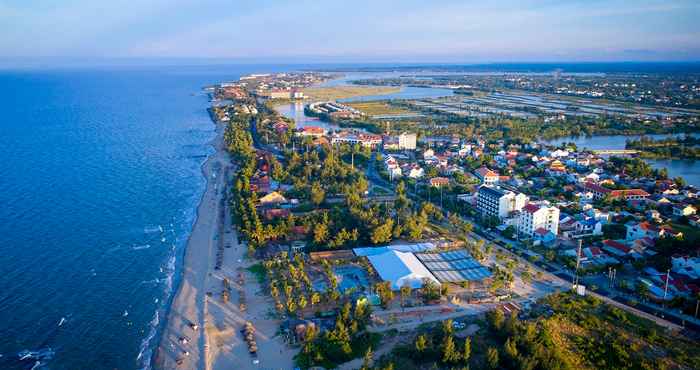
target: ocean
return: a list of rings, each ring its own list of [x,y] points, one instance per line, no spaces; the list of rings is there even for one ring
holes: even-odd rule
[[[205,85],[238,78],[241,74],[283,69],[269,66],[245,66],[223,67],[204,66],[200,67],[119,68],[0,71],[0,265],[0,369],[30,369],[39,362],[39,369],[147,369],[167,305],[177,282],[184,246],[195,218],[195,209],[206,185],[199,168],[213,150],[208,144],[216,132],[207,112],[208,98],[202,89]]]

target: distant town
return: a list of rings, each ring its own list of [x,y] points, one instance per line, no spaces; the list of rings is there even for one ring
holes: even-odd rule
[[[327,84],[342,74],[310,72],[252,75],[210,87],[212,118],[225,128],[224,143],[238,171],[228,181],[231,190],[227,200],[238,237],[250,260],[246,268],[267,298],[270,311],[297,367],[392,369],[397,367],[424,368],[437,363],[443,368],[699,368],[698,335],[700,331],[700,200],[697,188],[666,169],[652,166],[645,158],[696,158],[700,117],[700,83],[694,75],[577,75],[558,70],[548,74],[483,74],[429,73],[356,79],[343,88]],[[565,140],[553,144],[549,141],[578,135],[620,135],[640,137],[619,148],[587,149]],[[443,96],[403,98],[382,88],[450,91]],[[281,105],[303,106],[303,123],[281,113]],[[223,275],[220,300],[235,300],[236,290]],[[254,359],[266,343],[248,342]],[[256,322],[248,321],[244,332],[253,333]],[[381,96],[373,100],[352,99],[370,95]],[[243,311],[245,297],[237,295]]]

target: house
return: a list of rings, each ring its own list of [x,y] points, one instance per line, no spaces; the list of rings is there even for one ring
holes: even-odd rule
[[[295,135],[305,137],[303,136],[319,137],[323,136],[326,134],[326,130],[324,128],[316,126],[306,126],[298,129]]]
[[[602,242],[603,246],[602,249],[606,252],[617,257],[625,257],[631,255],[635,251],[625,244],[621,242],[614,240],[609,240],[609,239]]]
[[[644,200],[648,198],[649,194],[645,191],[640,189],[636,189],[614,190],[604,187],[600,185],[589,182],[585,182],[583,185],[584,191],[589,191],[594,195],[594,199],[598,200],[606,197],[607,196],[612,199],[635,200]]]
[[[576,231],[576,236],[601,235],[603,234],[602,229],[603,222],[599,221],[592,217],[582,217],[584,218],[577,219],[574,223],[574,227]]]
[[[481,181],[483,185],[492,185],[498,183],[500,179],[498,173],[484,166],[479,168],[474,171],[475,176]]]
[[[276,206],[282,204],[287,203],[288,201],[284,196],[279,193],[275,191],[267,194],[259,199],[259,205],[262,206]]]
[[[290,215],[290,211],[286,209],[273,208],[271,209],[266,209],[263,211],[263,215],[266,220],[270,221],[279,218],[285,218],[289,216]]]
[[[417,165],[412,165],[407,175],[409,178],[418,179],[423,177],[424,175],[424,169]]]
[[[533,239],[536,244],[540,244],[540,243],[545,245],[550,244],[556,240],[556,235],[549,230],[548,230],[544,228],[539,228],[533,232]]]
[[[449,185],[450,180],[448,178],[442,177],[434,177],[429,180],[430,186],[439,188],[445,186]]]
[[[657,239],[661,236],[662,232],[660,228],[646,221],[638,223],[631,222],[626,224],[626,240],[634,240],[643,238],[648,237],[652,239]]]
[[[674,204],[672,207],[672,211],[673,215],[677,217],[688,216],[696,214],[696,208],[691,205],[683,204]]]
[[[689,225],[693,226],[694,227],[700,227],[700,216],[696,215],[691,215],[693,216],[689,216],[688,219]]]
[[[547,173],[552,176],[561,176],[565,174],[566,174],[566,167],[561,161],[557,160],[551,162],[549,168],[547,169]]]
[[[700,278],[700,257],[690,257],[686,255],[675,255],[671,257],[672,270],[679,274],[685,275],[693,279],[697,279]]]

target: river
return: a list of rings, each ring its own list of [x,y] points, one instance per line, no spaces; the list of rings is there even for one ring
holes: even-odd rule
[[[541,142],[551,145],[559,145],[563,143],[570,142],[574,142],[579,149],[584,148],[593,150],[612,149],[625,149],[626,140],[638,139],[642,136],[611,135],[613,136],[601,136],[587,137],[583,136],[575,137],[568,137],[545,141]],[[700,161],[689,159],[645,159],[652,167],[657,169],[666,168],[670,177],[682,177],[686,180],[688,184],[700,187]],[[679,135],[661,135],[645,135],[645,137],[655,139],[661,139]]]

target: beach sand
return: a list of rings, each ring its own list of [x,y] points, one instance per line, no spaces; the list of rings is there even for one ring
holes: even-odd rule
[[[182,278],[170,309],[154,362],[155,369],[293,369],[293,352],[280,338],[274,337],[280,322],[267,316],[274,308],[272,300],[263,293],[254,276],[245,269],[254,263],[246,259],[246,248],[238,243],[237,233],[232,226],[230,214],[225,198],[226,181],[231,178],[235,170],[223,145],[223,127],[219,126],[213,145],[216,151],[202,166],[203,175],[208,179],[206,189],[197,210],[197,218],[186,247]],[[256,329],[255,337],[258,347],[257,364],[248,352],[248,347],[240,331],[246,321],[251,321]],[[222,298],[224,277],[229,280],[231,287],[230,300],[225,304]],[[247,310],[239,310],[239,289],[243,291],[247,302]],[[215,270],[217,250],[223,249],[223,262],[219,270]],[[244,274],[244,283],[239,285],[238,273]],[[195,332],[190,326],[191,322],[199,327]],[[181,338],[187,338],[187,343],[182,343]]]

